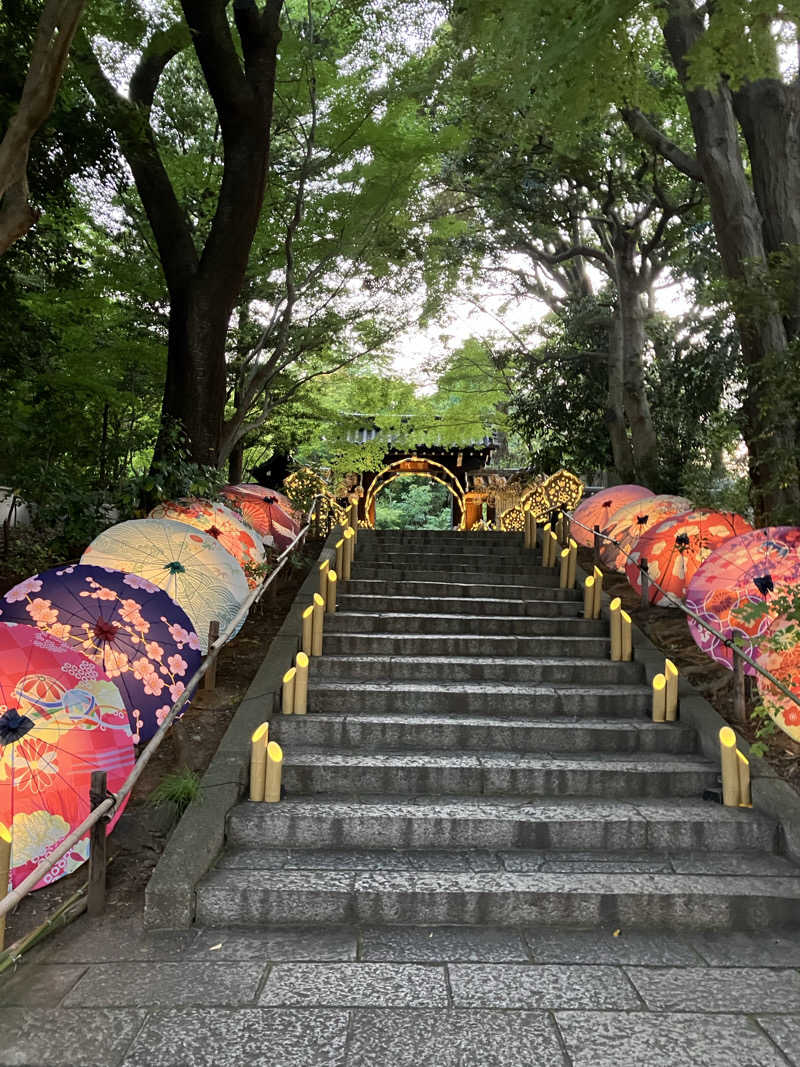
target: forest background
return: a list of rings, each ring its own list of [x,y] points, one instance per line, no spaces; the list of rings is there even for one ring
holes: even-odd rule
[[[800,508],[797,441],[800,211],[798,4],[757,1],[579,0],[568,6],[518,0],[234,0],[234,4],[168,0],[4,0],[0,13],[0,132],[0,482],[35,507],[34,530],[12,548],[26,571],[78,554],[112,515],[135,516],[150,499],[213,491],[280,452],[335,473],[376,468],[389,438],[401,449],[418,443],[460,445],[496,435],[495,463],[549,473],[560,467],[685,494],[699,504],[730,506],[763,522],[796,521]],[[382,436],[363,445],[350,441],[353,429],[375,424]],[[52,70],[55,40],[63,52],[64,70]],[[467,310],[483,309],[473,332]]]

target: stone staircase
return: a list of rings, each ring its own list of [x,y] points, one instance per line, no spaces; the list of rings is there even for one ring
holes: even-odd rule
[[[274,719],[270,734],[284,745],[286,799],[276,805],[241,803],[229,814],[226,849],[197,889],[196,921],[201,925],[264,924],[557,924],[751,929],[800,923],[800,870],[777,853],[778,826],[763,814],[702,801],[703,790],[716,784],[719,769],[697,754],[695,733],[682,723],[654,725],[649,719],[650,694],[641,664],[610,662],[605,622],[583,620],[580,592],[558,590],[555,572],[536,567],[516,536],[395,531],[361,535],[352,581],[340,591],[338,614],[326,617],[325,655],[312,661],[308,716]]]

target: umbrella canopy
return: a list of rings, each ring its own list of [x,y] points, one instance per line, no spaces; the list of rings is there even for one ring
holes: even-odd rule
[[[260,582],[256,568],[265,561],[264,549],[258,533],[233,511],[224,505],[200,498],[186,498],[178,500],[163,502],[150,511],[150,518],[163,518],[181,522],[199,529],[215,538],[221,546],[233,556],[242,568],[251,589]]]
[[[618,543],[618,547],[608,542],[603,542],[600,549],[600,559],[609,569],[624,572],[627,558],[640,537],[659,522],[668,517],[690,510],[692,505],[686,498],[669,495],[655,495],[629,504],[618,510],[607,525],[601,531]]]
[[[92,659],[118,686],[127,710],[134,743],[150,739],[202,661],[200,642],[188,616],[160,587],[134,574],[90,565],[72,565],[36,574],[11,589],[0,602],[0,621],[32,623]]]
[[[800,634],[796,626],[790,626],[783,620],[778,620],[777,624],[786,637],[779,648],[762,650],[756,659],[759,665],[770,672],[796,695],[800,697]],[[759,694],[766,709],[778,726],[796,742],[800,742],[800,707],[779,690],[769,681],[758,674],[757,679]]]
[[[649,576],[667,591],[665,596],[654,586],[649,587],[648,602],[658,605],[685,600],[689,583],[697,570],[718,546],[733,537],[752,530],[752,526],[740,516],[731,512],[720,512],[707,509],[694,509],[668,518],[658,523],[639,538],[631,553],[632,559],[626,563],[625,572],[630,583],[637,593],[641,593],[641,570],[639,564],[642,559],[647,560]]]
[[[261,497],[235,489],[225,488],[222,493],[261,536],[265,545],[272,546],[281,551],[289,546],[298,534],[300,528],[292,513],[284,510],[272,496]]]
[[[248,586],[243,571],[234,558],[211,536],[183,523],[165,519],[143,519],[124,522],[111,527],[100,534],[84,552],[81,563],[129,572],[140,576],[163,589],[185,612],[198,636],[201,652],[207,652],[209,625],[213,621],[218,621],[222,632],[229,626],[248,594]]]
[[[762,605],[790,591],[800,580],[800,528],[784,526],[756,529],[726,541],[716,549],[696,572],[687,591],[686,603],[695,613],[722,633],[727,640],[738,639],[744,651],[755,658],[758,653],[759,639],[781,627],[779,612],[768,611],[755,619],[748,620],[741,615],[754,605]],[[732,669],[734,656],[726,645],[690,619],[689,626],[693,637],[698,646],[719,663]],[[753,669],[746,663],[745,672],[753,674]]]
[[[589,529],[585,530],[576,524],[571,527],[571,534],[578,544],[587,547],[593,547],[593,531],[595,524],[602,530],[612,520],[619,509],[634,502],[654,495],[649,489],[635,484],[624,484],[604,489],[582,501],[574,512],[574,518]]]
[[[267,488],[255,483],[241,483],[226,486],[224,490],[236,491],[264,499],[273,498],[280,508],[288,515],[292,516],[297,523],[301,524],[302,517],[295,506],[286,495],[276,490]]]
[[[119,790],[133,766],[134,756],[127,715],[118,689],[92,660],[33,626],[0,623],[0,821],[12,830],[10,886],[16,886],[88,816],[91,772],[106,771],[109,791]],[[37,888],[70,873],[89,857],[89,834],[85,835],[44,877]]]

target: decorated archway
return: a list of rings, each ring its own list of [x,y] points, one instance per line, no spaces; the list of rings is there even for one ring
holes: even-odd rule
[[[464,517],[464,500],[465,490],[460,479],[444,464],[430,458],[415,456],[405,456],[390,463],[374,475],[367,488],[364,500],[364,524],[369,528],[375,528],[376,497],[385,487],[398,478],[406,476],[429,478],[444,486],[451,494],[453,501],[453,526],[463,529]]]

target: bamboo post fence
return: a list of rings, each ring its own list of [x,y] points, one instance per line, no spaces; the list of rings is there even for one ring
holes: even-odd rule
[[[666,721],[676,721],[678,717],[678,688],[679,674],[677,666],[669,659],[666,659],[664,673],[666,680]]]
[[[723,805],[728,806],[738,806],[740,802],[739,765],[737,750],[736,736],[733,730],[726,726],[719,730]]]
[[[655,722],[666,722],[666,688],[667,682],[665,676],[660,673],[654,676],[651,683],[652,691],[652,720]]]
[[[336,554],[335,561],[335,570],[337,574],[343,574],[343,564],[345,544],[344,537],[335,543],[335,550]]]
[[[623,609],[620,609],[620,613],[621,643],[620,648],[622,661],[631,661],[633,657],[632,648],[632,620],[630,614]]]
[[[568,589],[575,589],[577,573],[577,561],[578,545],[570,536],[568,539],[569,559],[568,580]]]
[[[549,567],[550,541],[549,535],[551,531],[551,526],[549,522],[543,525],[542,534],[542,567]]]
[[[291,667],[284,674],[282,680],[281,707],[281,711],[283,715],[289,715],[294,713],[294,702],[296,671],[296,667]]]
[[[250,776],[250,783],[249,800],[261,803],[264,799],[267,750],[269,736],[269,723],[263,722],[254,732],[251,737]]]
[[[278,742],[270,741],[267,746],[267,751],[264,798],[265,802],[271,803],[280,802],[283,756],[282,750]]]
[[[345,582],[351,580],[351,570],[354,557],[354,546],[355,536],[351,527],[348,526],[344,533],[344,544],[343,567],[342,577]]]
[[[326,559],[319,566],[319,592],[322,597],[325,598],[327,590],[327,578],[330,567],[330,561]]]
[[[563,548],[560,552],[560,561],[559,584],[560,589],[568,589],[568,578],[570,566],[570,552],[568,548]]]
[[[323,652],[323,638],[325,606],[325,601],[321,594],[315,593],[313,598],[312,641],[312,656],[321,656]]]
[[[612,601],[609,607],[610,640],[611,648],[611,661],[620,661],[622,657],[622,636],[621,607],[621,598],[615,597]]]
[[[592,618],[599,619],[601,614],[602,597],[603,589],[603,573],[596,565],[593,570],[594,586],[594,598]]]
[[[307,714],[308,694],[309,658],[302,650],[296,654],[295,667],[294,710],[294,715],[303,715]]]
[[[585,579],[584,588],[583,615],[584,619],[594,619],[594,586],[595,580],[593,576],[589,576]]]
[[[337,606],[337,573],[329,569],[327,573],[326,602],[325,608],[326,613],[335,614]]]
[[[548,565],[552,568],[557,566],[559,561],[559,541],[555,532],[551,529],[548,539],[550,544],[549,562]]]
[[[313,621],[314,607],[313,603],[303,610],[301,618],[301,649],[305,654],[310,656],[312,653],[313,629]]]
[[[750,770],[750,763],[748,758],[737,748],[739,795],[739,806],[751,808],[752,806]]]

